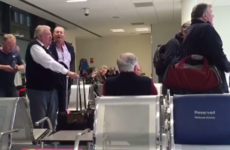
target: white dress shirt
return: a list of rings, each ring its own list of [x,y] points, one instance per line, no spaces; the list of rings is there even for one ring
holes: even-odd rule
[[[67,73],[69,70],[64,67],[64,66],[60,64],[56,61],[48,54],[45,51],[40,45],[36,44],[32,46],[30,50],[31,55],[34,61],[44,67],[44,68],[49,69],[53,71],[58,73],[67,74]],[[41,41],[37,40],[43,47],[44,45]]]

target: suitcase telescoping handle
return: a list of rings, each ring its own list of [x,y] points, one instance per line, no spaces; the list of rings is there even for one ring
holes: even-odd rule
[[[69,81],[69,77],[67,75],[66,80],[66,90],[65,95],[66,107],[66,111],[68,108],[69,94],[67,93],[69,93],[68,89],[69,91],[68,87]],[[70,89],[71,91],[71,86]]]
[[[79,81],[82,81],[82,85],[83,91],[82,89],[83,93],[83,98],[84,108],[87,109],[86,93],[85,90],[85,83],[84,78],[78,78],[77,81],[77,90],[76,95],[77,93],[76,97],[77,101],[76,99],[76,107],[78,111],[78,104],[79,102],[80,110],[81,112],[83,110],[82,106],[83,108],[82,103],[82,98],[81,94],[82,96],[81,89],[81,82]]]

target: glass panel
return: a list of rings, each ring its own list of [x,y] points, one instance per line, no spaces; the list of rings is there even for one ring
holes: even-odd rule
[[[26,18],[26,25],[29,26],[30,26],[30,17],[28,15]]]
[[[19,17],[17,16],[19,16],[18,12],[14,12],[14,22],[19,22]]]
[[[20,14],[20,24],[23,24],[23,16],[24,18],[23,14]]]

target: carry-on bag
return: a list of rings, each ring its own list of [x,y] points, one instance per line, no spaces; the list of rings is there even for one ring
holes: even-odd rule
[[[174,94],[194,94],[215,93],[223,93],[222,82],[219,72],[215,66],[213,66],[209,65],[207,59],[202,56],[198,55],[192,55],[187,57],[186,57],[176,64],[173,64],[169,65],[164,75],[163,82],[164,84],[167,88],[168,89],[172,90]],[[190,61],[197,65],[191,65]]]
[[[83,78],[79,78],[77,79],[76,104],[76,111],[70,111],[70,112],[67,116],[68,130],[83,130],[87,128],[93,129],[94,117],[94,109],[90,108],[87,102],[88,97],[86,97],[85,84],[85,79]],[[81,86],[83,89],[83,93],[81,91]],[[68,98],[68,95],[66,95],[66,98]],[[81,95],[83,94],[83,96]],[[83,101],[82,99],[83,98]]]

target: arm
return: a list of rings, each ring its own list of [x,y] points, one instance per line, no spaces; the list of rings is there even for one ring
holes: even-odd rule
[[[5,65],[1,65],[0,63],[0,69],[3,70],[4,70]]]
[[[165,51],[165,58],[166,64],[168,64],[172,63],[172,62],[174,59],[176,55],[178,50],[179,50],[180,47],[179,42],[174,41],[177,39],[172,39],[166,44]]]
[[[207,48],[203,51],[205,51],[205,56],[213,62],[220,71],[229,72],[230,68],[230,64],[225,54],[224,54],[222,46],[223,46],[222,41],[219,35],[216,31],[213,26],[209,25],[207,25],[204,30],[201,36],[201,38],[207,46],[204,48]]]
[[[44,51],[42,47],[38,45],[33,45],[30,52],[32,57],[34,61],[43,66],[44,68],[49,69],[55,72],[64,74],[64,75],[68,73],[70,71],[68,70],[64,67],[64,66],[60,64],[56,61],[48,54]]]
[[[17,60],[17,65],[18,65],[16,69],[19,71],[23,71],[25,68],[23,64],[22,60],[20,56],[20,54],[18,54],[16,58]]]

